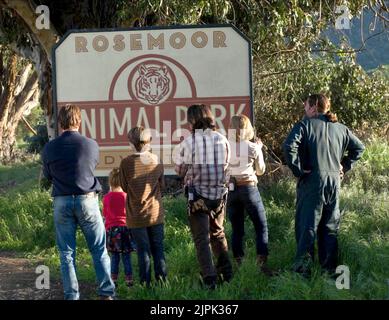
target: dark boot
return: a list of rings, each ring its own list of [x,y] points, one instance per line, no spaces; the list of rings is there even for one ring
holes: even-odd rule
[[[236,257],[234,258],[237,266],[240,267],[241,266],[243,261],[243,257]]]
[[[293,267],[293,271],[299,274],[305,278],[308,279],[310,279],[311,275],[311,271],[313,262],[313,258],[312,258],[311,254],[307,253],[303,258],[296,259],[296,260]]]
[[[215,290],[216,288],[216,283],[217,277],[215,276],[208,276],[203,278],[201,283],[204,288],[210,290]]]
[[[232,265],[229,257],[228,252],[222,252],[219,256],[217,260],[217,264],[216,267],[218,275],[220,282],[230,282],[233,276],[233,274]]]
[[[259,267],[261,272],[263,272],[266,276],[271,277],[277,275],[277,273],[269,268],[267,265],[268,256],[264,255],[258,255],[257,258],[257,264]]]

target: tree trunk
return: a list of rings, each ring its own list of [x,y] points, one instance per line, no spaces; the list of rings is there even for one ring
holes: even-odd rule
[[[24,67],[18,66],[21,61],[15,53],[11,53],[6,59],[4,56],[4,50],[0,47],[0,87],[4,88],[0,92],[0,163],[6,163],[15,159],[16,155],[16,129],[20,120],[25,112],[30,110],[38,105],[38,99],[39,93],[37,75],[32,69],[31,63]]]
[[[18,17],[25,25],[36,44],[31,48],[19,48],[15,45],[13,49],[25,58],[30,59],[34,65],[36,72],[37,71],[40,90],[40,106],[44,109],[46,114],[48,134],[50,139],[54,137],[55,133],[52,104],[51,71],[52,73],[51,62],[51,51],[54,44],[58,41],[59,37],[53,25],[51,23],[49,29],[38,30],[35,25],[37,15],[35,12],[35,8],[30,1],[20,0],[0,0],[0,5],[2,1],[4,7],[11,9],[15,12]]]

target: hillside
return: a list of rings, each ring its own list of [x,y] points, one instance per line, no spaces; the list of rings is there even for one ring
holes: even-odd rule
[[[362,48],[361,52],[358,52],[356,56],[358,63],[366,70],[375,69],[380,66],[389,64],[389,29],[385,29],[380,19],[375,20],[374,14],[368,10],[364,10],[363,15],[358,17],[353,17],[350,22],[350,29],[338,30],[332,27],[323,32],[322,37],[327,37],[332,42],[338,46],[345,38],[352,48],[356,50]],[[365,46],[363,46],[363,38],[365,41]],[[361,25],[363,26],[361,31]]]

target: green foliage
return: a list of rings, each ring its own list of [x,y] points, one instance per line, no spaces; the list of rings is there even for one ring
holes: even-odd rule
[[[22,163],[18,163],[11,166],[0,165],[0,196],[6,193],[13,196],[18,193],[23,193],[24,191],[36,188],[37,183],[40,169],[37,164],[36,160],[30,159]]]
[[[26,135],[25,140],[27,143],[27,152],[34,153],[40,153],[45,145],[49,140],[48,139],[47,127],[45,124],[41,124],[36,126],[35,129],[37,133],[37,135],[31,136],[27,136]]]
[[[33,108],[29,114],[25,114],[24,116],[25,118],[31,126],[35,129],[36,126],[45,124],[45,120],[44,113],[43,109],[39,106]],[[16,132],[16,136],[18,143],[20,143],[28,137],[32,136],[33,134],[22,121],[20,121],[17,128]]]
[[[0,227],[0,243],[6,242],[6,243],[21,247],[25,250],[31,251],[37,248],[46,248],[55,245],[54,231],[54,227],[52,219],[51,201],[48,193],[43,193],[37,190],[33,190],[23,194],[19,194],[11,198],[7,197],[0,197],[1,219],[3,222]]]
[[[295,61],[285,57],[279,61],[279,65],[274,65],[272,69],[260,65],[260,60],[257,67],[269,70],[265,73],[255,73],[255,116],[256,126],[265,143],[281,153],[280,147],[293,124],[301,119],[304,114],[303,102],[309,94],[320,92],[327,94],[330,98],[332,111],[336,113],[340,121],[354,130],[368,134],[376,133],[381,135],[385,134],[385,128],[389,121],[389,103],[387,92],[389,81],[379,74],[368,75],[359,65],[355,64],[353,57],[341,57],[337,63],[332,55],[327,54],[319,56],[306,55],[306,59],[298,58],[298,69],[295,65]],[[282,72],[286,69],[291,72]]]
[[[321,33],[335,22],[336,15],[332,8],[345,2],[336,0],[331,6],[324,5],[320,7],[320,1],[238,1],[216,0],[209,1],[141,0],[136,2],[123,1],[117,17],[122,24],[139,26],[156,25],[219,23],[233,23],[251,40],[254,58],[254,68],[255,120],[256,126],[265,143],[281,155],[280,147],[293,123],[299,120],[303,115],[302,103],[310,93],[325,92],[331,97],[333,109],[342,122],[354,129],[364,130],[367,126],[371,132],[381,132],[382,126],[388,124],[389,110],[389,102],[386,94],[389,81],[377,74],[368,76],[355,62],[355,55],[346,43],[342,43],[340,48],[330,43]],[[367,1],[347,1],[352,16],[359,16]]]
[[[381,76],[387,79],[389,79],[389,65],[382,65],[382,66],[374,70],[373,69],[373,74],[375,74],[379,76]]]
[[[341,121],[352,128],[360,129],[364,126],[380,130],[389,122],[389,102],[388,97],[386,97],[389,81],[378,75],[374,74],[370,76],[358,65],[352,62],[342,61],[334,67],[334,69],[331,73],[332,78],[329,89],[331,94],[331,100],[334,111],[338,113]]]
[[[142,0],[131,2],[123,0],[117,2],[118,13],[117,18],[123,26],[134,26],[186,24],[223,23],[233,23],[252,40],[254,53],[265,56],[274,51],[285,49],[291,50],[304,49],[304,44],[308,44],[318,35],[319,31],[329,23],[333,23],[336,16],[333,10],[335,6],[345,3],[341,0],[333,2],[331,6],[320,6],[320,2],[312,0],[265,1],[247,0],[236,1],[226,0],[213,0],[209,1],[201,0]],[[349,2],[349,7],[352,14],[358,14],[367,1],[361,0]]]
[[[389,148],[387,142],[381,141],[370,145],[368,149],[364,153],[359,165],[358,170],[352,171],[346,177],[347,181],[353,181],[353,185],[357,187],[362,194],[370,194],[372,198],[376,194],[389,195]]]
[[[24,46],[29,47],[32,45],[30,37],[26,33],[23,24],[21,20],[15,17],[14,13],[10,10],[4,9],[0,6],[0,45],[6,45],[16,43],[20,46]]]
[[[235,1],[229,0],[141,0],[137,1],[117,0],[97,1],[75,0],[63,2],[52,0],[43,0],[38,3],[49,5],[51,13],[51,22],[61,35],[71,28],[138,27],[161,25],[232,23],[252,41],[254,64],[255,121],[259,132],[265,143],[280,153],[280,146],[292,124],[303,116],[302,102],[309,93],[326,92],[330,95],[334,111],[338,113],[341,121],[355,129],[363,130],[367,127],[372,131],[379,132],[382,125],[388,122],[389,105],[386,90],[389,80],[376,74],[368,75],[354,62],[355,58],[345,43],[341,43],[340,48],[330,43],[322,34],[329,26],[333,25],[337,15],[333,9],[338,5],[347,4],[353,17],[357,17],[367,4],[378,5],[379,1],[356,0],[352,1],[335,0],[329,5],[319,1],[311,0],[266,1],[246,0]],[[8,10],[1,10],[3,20],[11,23],[0,23],[0,28],[3,32],[3,42],[17,42],[20,46],[28,39],[25,32],[20,31],[21,26],[17,19],[12,20],[12,12]]]
[[[270,243],[270,267],[281,270],[280,276],[269,279],[257,271],[255,263],[255,233],[251,222],[247,219],[245,240],[247,256],[240,269],[235,268],[235,275],[231,283],[223,285],[213,292],[201,289],[199,282],[199,271],[193,243],[187,221],[185,199],[166,196],[163,201],[166,212],[165,237],[165,248],[169,277],[165,284],[147,289],[137,284],[131,289],[126,288],[121,274],[118,291],[119,297],[123,299],[313,299],[385,299],[387,295],[386,279],[389,272],[389,205],[387,195],[387,183],[380,188],[376,188],[377,180],[388,177],[389,165],[389,147],[385,141],[371,141],[362,159],[344,180],[341,195],[342,220],[340,234],[341,262],[349,267],[351,272],[351,290],[337,290],[334,281],[320,274],[320,268],[315,263],[312,280],[306,280],[295,274],[290,272],[295,251],[294,226],[295,181],[290,178],[285,178],[274,184],[261,190],[268,218]],[[49,192],[39,191],[34,178],[27,179],[27,173],[39,171],[37,164],[31,163],[25,166],[13,167],[0,167],[0,185],[5,183],[12,175],[19,183],[25,179],[27,184],[35,182],[35,186],[17,190],[10,188],[0,196],[0,248],[17,249],[30,252],[43,258],[55,277],[60,277],[58,252],[55,247],[51,202]],[[82,235],[78,232],[77,239],[78,246],[77,261],[79,278],[83,281],[95,283],[93,263]],[[137,280],[137,256],[132,255],[135,280]],[[231,233],[231,226],[229,220],[224,227],[229,240]]]

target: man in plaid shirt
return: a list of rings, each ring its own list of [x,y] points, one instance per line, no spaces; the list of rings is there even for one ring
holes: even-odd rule
[[[200,129],[195,130],[194,136],[192,135],[183,141],[180,146],[180,154],[176,163],[176,171],[179,176],[185,178],[185,184],[187,185],[191,179],[196,190],[202,197],[213,200],[221,199],[228,191],[226,186],[228,182],[227,168],[230,158],[230,146],[228,141],[222,134],[208,128],[204,130]],[[193,160],[194,164],[192,167],[192,152],[194,149],[194,153]]]
[[[228,247],[223,226],[225,215],[225,206],[228,190],[227,186],[229,178],[227,173],[227,169],[230,157],[230,146],[228,140],[215,130],[214,118],[209,107],[204,105],[193,105],[188,108],[188,120],[192,134],[181,143],[179,153],[175,160],[176,165],[175,169],[178,175],[183,178],[188,189],[188,207],[189,221],[204,284],[207,288],[214,289],[216,285],[217,275],[221,280],[228,281],[232,278],[232,268],[228,254]],[[212,259],[210,243],[217,262],[215,268]]]

